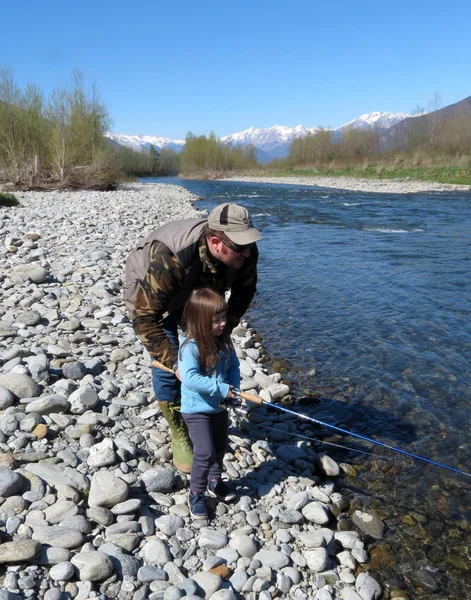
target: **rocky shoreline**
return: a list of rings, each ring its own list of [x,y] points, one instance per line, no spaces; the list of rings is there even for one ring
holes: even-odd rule
[[[225,458],[225,473],[239,492],[235,504],[210,503],[211,519],[201,527],[190,519],[187,505],[188,479],[172,469],[169,431],[153,395],[148,355],[136,338],[124,310],[122,291],[124,260],[136,241],[161,223],[202,214],[192,205],[197,198],[179,186],[133,184],[114,192],[17,192],[22,206],[0,210],[0,600],[17,600],[21,598],[68,599],[172,600],[206,598],[214,600],[292,598],[299,600],[377,600],[385,590],[369,572],[368,545],[383,536],[384,525],[375,513],[350,504],[337,482],[350,467],[336,462],[305,439],[316,433],[297,418],[262,406],[253,410],[249,422],[231,411],[230,449]],[[243,321],[232,335],[241,361],[242,389],[262,396],[267,402],[279,402],[290,393],[280,373],[267,372],[263,347],[247,321]],[[403,591],[388,590],[389,598],[407,598]]]
[[[378,193],[399,194],[456,191],[471,191],[471,185],[449,184],[445,184],[433,182],[417,181],[405,179],[360,179],[349,177],[331,177],[317,176],[301,177],[297,176],[289,177],[261,177],[248,175],[228,178],[224,180],[238,182],[239,181],[255,183],[285,184],[294,185],[299,185],[355,191],[359,191],[369,193]]]

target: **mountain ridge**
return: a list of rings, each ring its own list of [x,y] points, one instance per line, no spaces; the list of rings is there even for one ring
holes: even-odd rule
[[[244,146],[250,144],[255,147],[260,162],[266,163],[275,158],[284,158],[289,152],[289,148],[293,139],[315,133],[319,131],[320,127],[306,127],[301,124],[291,128],[286,126],[276,124],[262,129],[252,126],[245,130],[219,138],[225,143]],[[169,149],[180,152],[183,148],[186,141],[142,134],[135,135],[107,132],[106,138],[137,151],[149,150],[151,144],[155,146],[158,150]],[[350,121],[335,129],[329,129],[335,136],[339,136],[345,131],[351,128],[371,129],[378,128],[382,133],[410,116],[403,113],[392,113],[385,111],[379,112],[366,113]]]

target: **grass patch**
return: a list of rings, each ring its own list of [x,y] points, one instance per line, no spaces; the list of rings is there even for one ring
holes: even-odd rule
[[[18,199],[12,194],[8,193],[4,193],[0,192],[0,206],[10,207],[13,206],[18,206],[20,203]]]
[[[467,166],[421,166],[389,165],[370,165],[366,166],[354,165],[355,166],[337,167],[295,168],[271,172],[269,171],[265,174],[273,176],[285,176],[308,177],[323,176],[336,177],[343,176],[356,178],[393,179],[420,181],[426,181],[442,183],[471,185],[471,167]]]

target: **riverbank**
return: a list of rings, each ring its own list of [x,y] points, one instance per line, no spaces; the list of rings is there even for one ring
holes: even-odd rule
[[[225,181],[262,183],[296,185],[311,186],[323,188],[339,189],[353,191],[359,191],[369,193],[407,194],[412,193],[462,191],[471,191],[471,186],[458,184],[448,184],[407,180],[375,179],[360,179],[349,177],[332,177],[316,176],[302,177],[296,176],[290,177],[282,176],[278,177],[274,176],[267,177],[246,175],[247,176],[237,176],[224,178]]]
[[[358,501],[353,505],[342,492],[341,482],[348,465],[340,465],[296,434],[313,435],[309,428],[290,416],[263,407],[255,409],[250,423],[231,413],[230,448],[225,458],[225,472],[237,487],[238,497],[235,505],[211,504],[212,519],[200,528],[188,517],[188,479],[172,470],[169,431],[153,395],[149,359],[133,332],[122,302],[123,267],[128,251],[151,229],[170,220],[201,215],[193,206],[196,197],[178,186],[135,184],[114,192],[18,192],[21,207],[0,208],[0,471],[0,586],[12,600],[30,596],[52,600],[68,597],[85,600],[93,596],[129,600],[206,597],[215,600],[290,597],[306,600],[320,592],[323,598],[377,598],[382,587],[368,574],[369,548],[365,541],[382,537],[384,525],[374,513],[363,512]],[[242,388],[277,402],[290,391],[278,373],[267,373],[263,348],[246,320],[233,333],[241,364]]]

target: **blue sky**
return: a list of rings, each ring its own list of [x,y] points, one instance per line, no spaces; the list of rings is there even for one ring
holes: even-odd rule
[[[471,95],[471,2],[467,0],[398,2],[293,0],[289,2],[254,0],[192,2],[99,0],[78,2],[23,0],[3,5],[0,67],[10,67],[20,87],[33,80],[47,95],[56,88],[69,82],[73,68],[82,69],[88,83],[95,81],[113,120],[112,131],[133,134],[146,134],[182,139],[189,130],[196,134],[208,134],[212,129],[219,137],[255,126],[262,128],[273,125],[338,126],[364,113],[375,111],[410,112],[418,105],[426,108],[437,92],[444,107]]]

